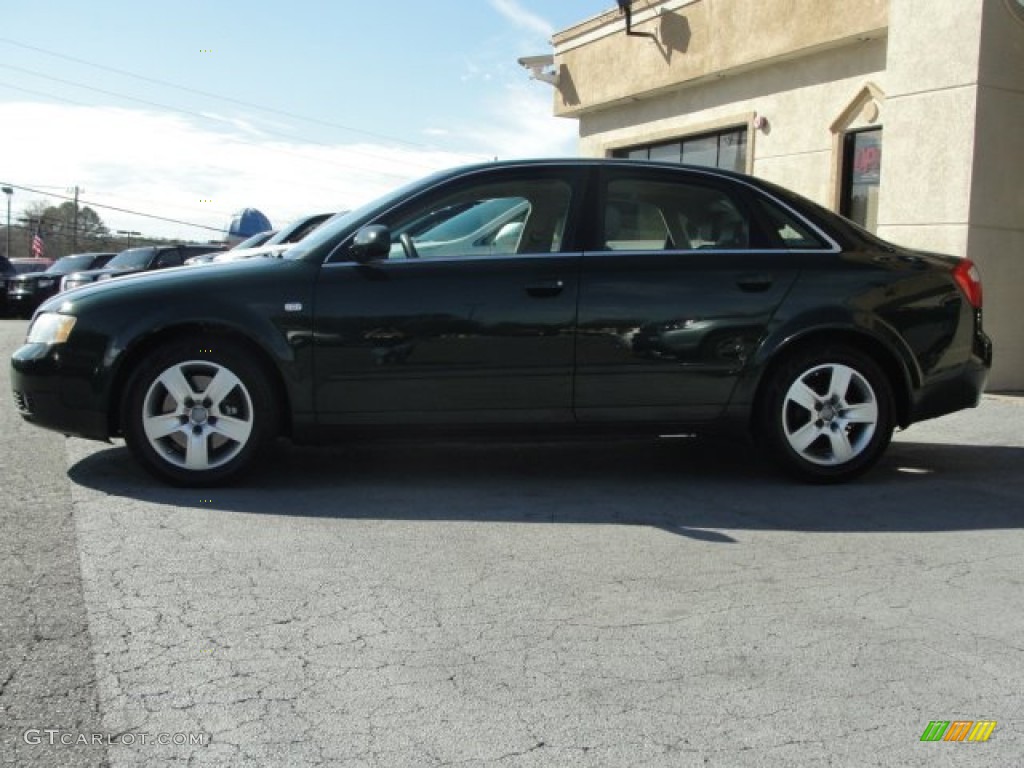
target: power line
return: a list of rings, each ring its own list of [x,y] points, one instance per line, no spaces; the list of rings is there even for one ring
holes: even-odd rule
[[[224,229],[209,226],[156,215],[114,206],[96,203],[89,203],[88,207],[106,209],[150,219],[223,233]],[[74,201],[73,197],[44,191],[15,184],[9,184],[13,189],[70,201]]]
[[[0,80],[0,87],[70,104],[89,108],[93,106],[84,102],[35,90],[13,85]],[[256,144],[236,138],[231,138],[234,142],[248,146],[252,146],[262,150],[275,152],[299,158],[308,162],[315,160],[307,156],[278,149],[274,147]],[[304,180],[303,185],[306,189],[316,189],[334,194],[337,190],[316,184],[311,184]],[[276,181],[280,183],[292,183],[292,179],[275,179],[271,177],[263,177],[267,182]],[[408,177],[378,171],[378,175],[388,176],[404,180]],[[62,186],[38,187],[39,188],[67,188]],[[342,167],[351,168],[336,162],[332,164]]]
[[[409,146],[413,148],[431,150],[428,146],[374,132],[358,129],[329,121],[301,115],[287,111],[181,85],[157,78],[153,78],[128,71],[95,63],[79,58],[18,42],[8,38],[0,37],[0,42],[47,55],[121,75],[195,94],[275,114],[371,137]]]
[[[208,121],[231,125],[236,125],[233,121],[124,94],[49,75],[7,63],[0,63],[0,67],[59,83],[118,98]],[[231,141],[310,160],[308,156],[271,146],[261,145],[232,136]],[[265,133],[278,136],[293,141],[330,148],[328,144],[273,130],[261,129]],[[348,151],[378,160],[392,160],[381,156],[349,148]],[[354,166],[331,160],[325,161],[341,168],[361,170]],[[402,179],[406,179],[407,175],[377,171],[379,175]],[[415,165],[432,170],[433,166],[413,161],[405,160],[406,164]]]
[[[47,238],[71,236],[72,232],[96,239],[116,239],[114,231],[107,229],[100,231],[83,227],[78,228],[61,226],[57,229],[53,229],[53,222],[50,222],[50,231],[43,231],[42,235]],[[12,222],[10,229],[36,232],[36,227],[31,224],[16,223]],[[38,218],[30,215],[23,215],[18,217],[19,221],[37,222]],[[0,229],[6,228],[6,224],[0,224]]]

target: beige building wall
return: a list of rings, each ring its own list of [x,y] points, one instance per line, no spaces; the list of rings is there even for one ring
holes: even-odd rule
[[[1019,180],[1024,179],[1024,21],[1015,16],[1006,0],[891,0],[887,63],[888,85],[881,186],[880,236],[909,246],[967,256],[979,264],[985,287],[985,323],[996,350],[990,389],[1024,389],[1024,327],[1017,317],[1017,307],[1024,298],[1024,194]],[[955,50],[935,43],[943,40],[956,40]]]
[[[910,246],[971,257],[982,270],[986,290],[985,322],[995,342],[996,358],[989,388],[1024,390],[1024,326],[1013,312],[1024,297],[1024,20],[1011,12],[1009,0],[633,0],[634,30],[645,36],[626,36],[622,15],[615,8],[554,36],[555,65],[560,77],[554,98],[554,113],[580,120],[580,154],[605,157],[620,149],[744,125],[748,128],[747,171],[795,190],[831,208],[838,209],[843,134],[870,125],[884,128],[878,220],[880,236]]]
[[[967,254],[980,265],[984,279],[986,323],[993,338],[996,354],[991,386],[995,388],[1024,390],[1024,326],[1021,311],[1024,306],[1024,18],[1013,15],[1005,4],[985,1],[981,27],[981,48],[978,80],[971,206],[969,220]]]
[[[748,172],[799,191],[824,205],[832,206],[838,198],[838,153],[830,127],[852,105],[859,107],[845,124],[850,128],[882,123],[885,107],[883,100],[865,97],[874,85],[880,93],[884,90],[885,37],[812,53],[801,59],[769,62],[740,76],[727,77],[583,115],[580,119],[580,153],[585,156],[607,157],[617,149],[742,125],[748,128]],[[870,123],[862,117],[867,101],[875,104],[877,114]]]

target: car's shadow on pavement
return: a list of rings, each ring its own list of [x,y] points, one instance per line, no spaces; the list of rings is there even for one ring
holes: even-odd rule
[[[351,519],[496,521],[502,522],[649,525],[696,539],[725,543],[735,539],[719,531],[734,529],[879,532],[977,530],[1021,527],[1024,516],[1024,448],[895,442],[877,467],[863,479],[841,486],[812,486],[790,481],[748,445],[701,439],[553,443],[380,443],[313,448],[275,444],[238,485],[214,489],[168,488],[142,472],[123,447],[101,449],[78,460],[68,472],[74,483],[107,494],[163,505],[250,514]]]

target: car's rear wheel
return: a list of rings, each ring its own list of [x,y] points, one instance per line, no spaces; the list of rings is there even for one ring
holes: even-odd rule
[[[894,424],[892,387],[886,375],[870,356],[852,347],[837,346],[807,351],[790,358],[777,369],[768,382],[760,426],[762,440],[775,460],[791,473],[807,481],[825,483],[846,481],[863,473],[877,462],[890,442]]]
[[[272,390],[262,369],[238,350],[220,340],[179,341],[158,349],[144,360],[129,380],[121,416],[126,443],[138,461],[155,476],[176,485],[208,486],[222,483],[245,469],[261,446],[275,433],[278,414]]]

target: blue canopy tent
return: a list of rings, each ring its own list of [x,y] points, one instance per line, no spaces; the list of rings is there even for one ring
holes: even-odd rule
[[[233,215],[228,231],[227,239],[229,243],[236,243],[258,233],[272,228],[270,221],[262,212],[254,208],[246,208]]]

